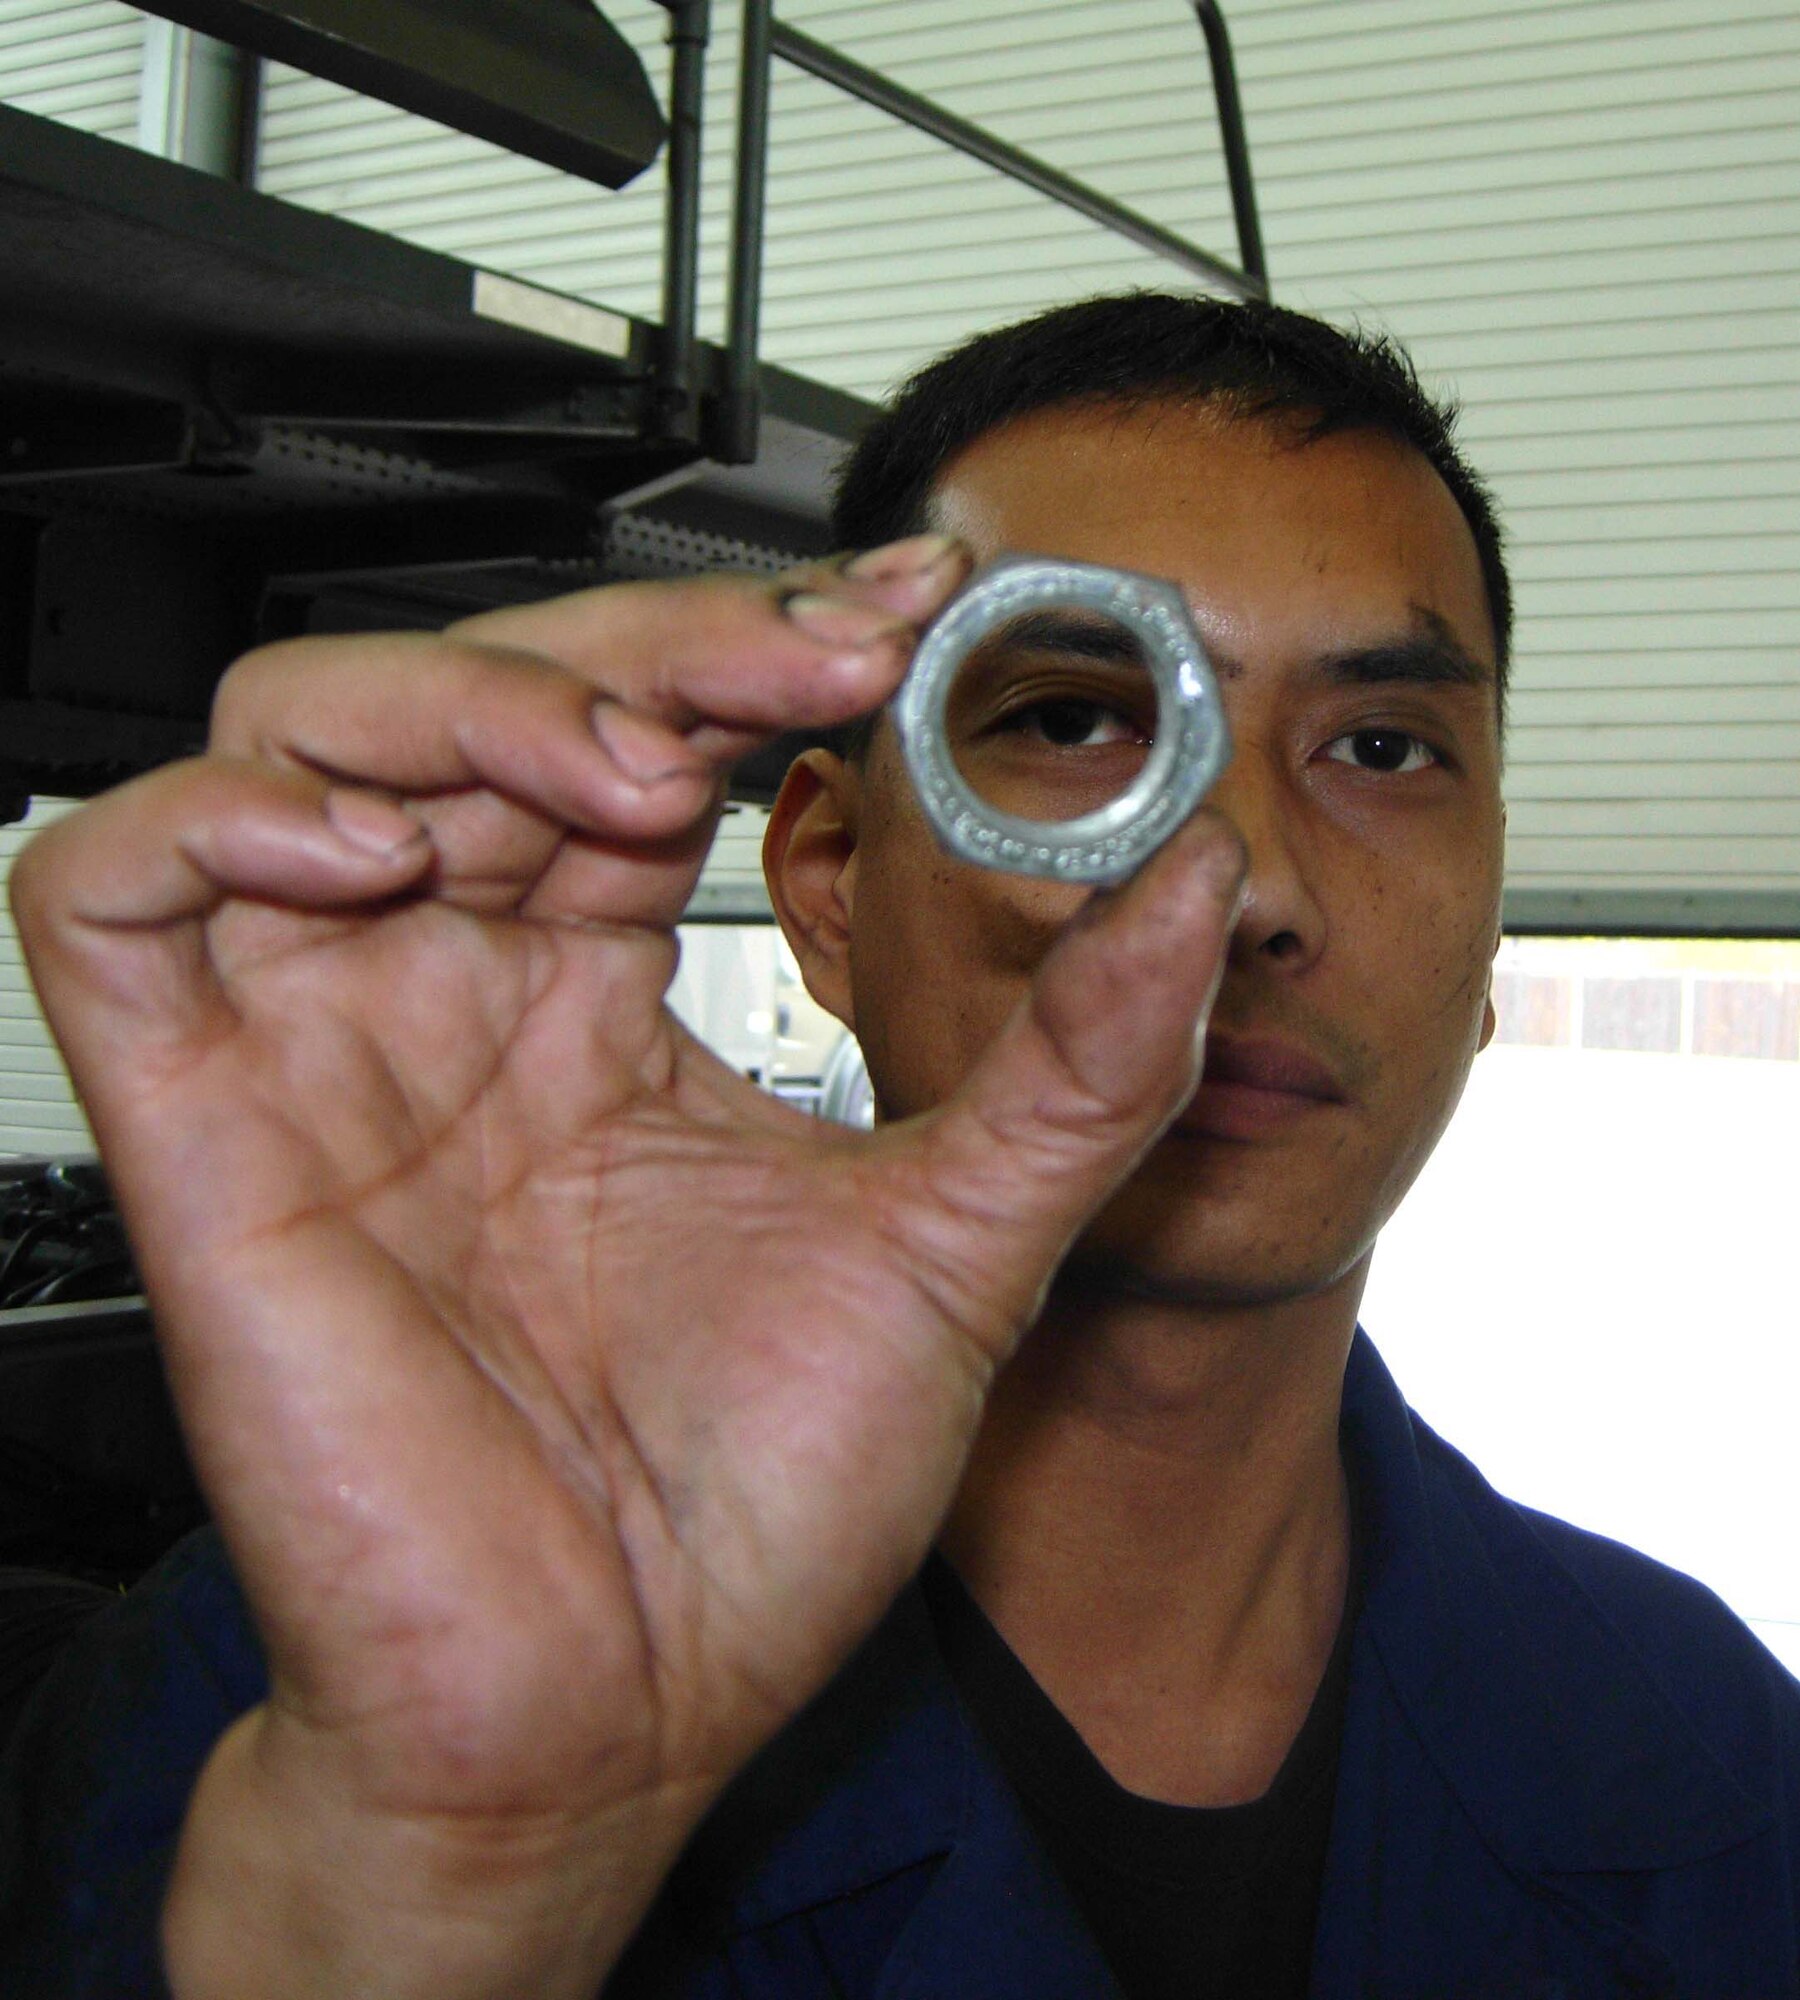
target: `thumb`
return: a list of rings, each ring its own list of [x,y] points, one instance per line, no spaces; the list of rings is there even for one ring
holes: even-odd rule
[[[918,1125],[916,1211],[908,1229],[939,1307],[1000,1360],[1033,1317],[1056,1267],[1080,1229],[1128,1175],[1189,1098],[1199,1078],[1205,1028],[1241,902],[1247,860],[1240,836],[1219,814],[1203,810],[1186,823],[1121,889],[1091,898],[1047,955],[1027,994],[956,1095]]]

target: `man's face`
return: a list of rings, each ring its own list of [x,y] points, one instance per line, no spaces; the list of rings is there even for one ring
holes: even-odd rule
[[[984,560],[1009,552],[1058,555],[1170,577],[1182,585],[1220,679],[1236,751],[1211,800],[1241,830],[1250,854],[1249,892],[1212,1020],[1205,1079],[1190,1106],[1088,1232],[1078,1254],[1157,1294],[1219,1304],[1304,1295],[1334,1282],[1361,1259],[1440,1134],[1488,1028],[1487,985],[1498,928],[1503,823],[1492,631],[1474,543],[1453,498],[1420,455],[1376,433],[1346,433],[1303,446],[1281,429],[1178,406],[1043,411],[986,436],[947,466],[932,511]],[[1086,891],[955,863],[939,849],[915,804],[890,726],[881,726],[854,786],[855,851],[839,888],[849,909],[848,1004],[884,1116],[905,1116],[942,1100],[977,1059]],[[1064,755],[1071,732],[1066,708],[1050,727],[1009,718],[1004,758]],[[1127,731],[1100,722],[1091,741]]]

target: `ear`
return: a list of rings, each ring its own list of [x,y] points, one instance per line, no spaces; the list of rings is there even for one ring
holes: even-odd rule
[[[789,769],[772,808],[763,845],[764,874],[774,911],[813,998],[855,1033],[849,949],[855,883],[860,774],[856,767],[825,749],[804,752]]]
[[[1497,1029],[1497,1013],[1493,996],[1493,969],[1490,961],[1490,975],[1478,1045],[1478,1050],[1485,1050],[1492,1040]],[[1503,928],[1497,924],[1492,957],[1496,959],[1504,938]],[[1506,808],[1502,803],[1501,814],[1501,824],[1503,837],[1507,822]]]

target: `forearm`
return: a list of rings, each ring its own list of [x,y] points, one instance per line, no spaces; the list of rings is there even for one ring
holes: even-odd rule
[[[281,1786],[257,1751],[264,1713],[257,1710],[227,1733],[201,1776],[184,1827],[164,1914],[162,1949],[175,2000],[327,2000],[594,2000],[704,1808],[704,1800],[626,1802],[605,1819],[551,1828],[424,1826],[394,1822],[337,1802],[322,1785]]]

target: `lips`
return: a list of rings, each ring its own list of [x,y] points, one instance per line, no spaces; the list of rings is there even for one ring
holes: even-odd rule
[[[1271,1137],[1348,1100],[1333,1070],[1299,1044],[1278,1037],[1209,1035],[1201,1084],[1176,1123],[1176,1130],[1198,1136],[1243,1140]]]
[[[1203,1084],[1228,1084],[1284,1093],[1332,1103],[1344,1101],[1344,1093],[1330,1069],[1298,1045],[1274,1038],[1238,1038],[1211,1035],[1205,1053]]]

